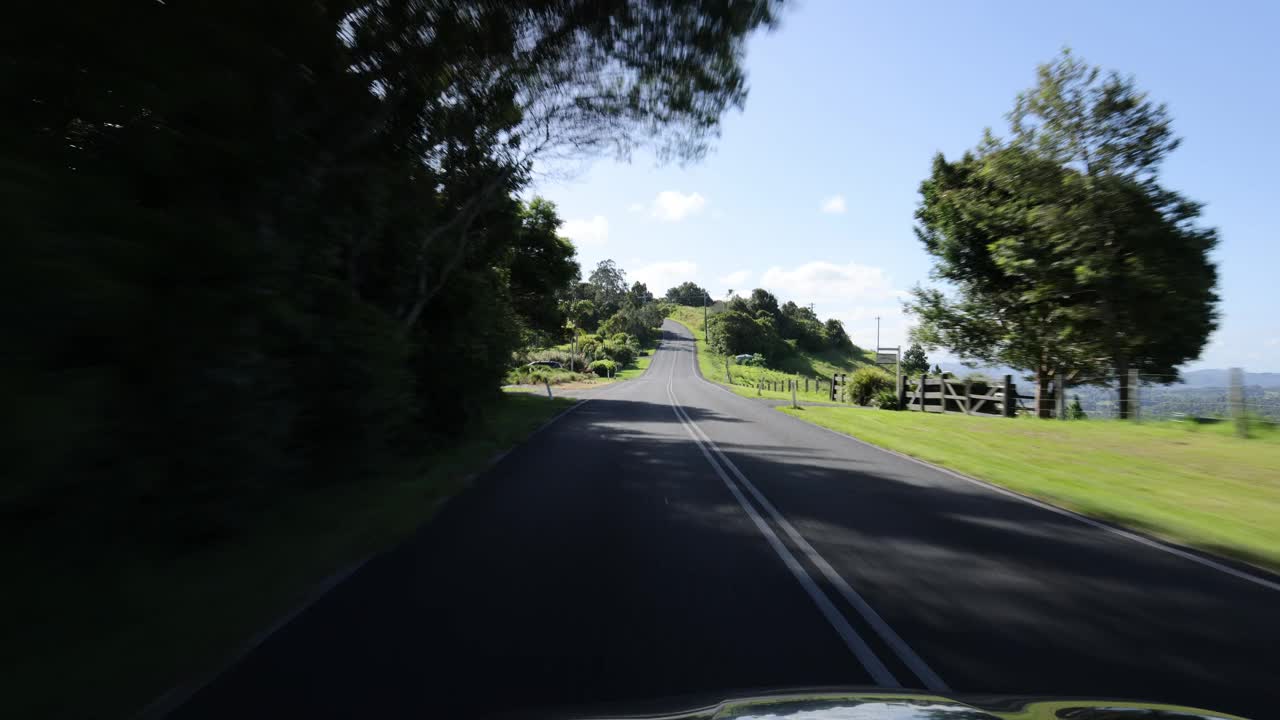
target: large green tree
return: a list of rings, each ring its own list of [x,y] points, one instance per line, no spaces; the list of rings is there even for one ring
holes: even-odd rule
[[[6,43],[0,76],[8,109],[0,136],[0,216],[6,243],[2,346],[21,349],[0,358],[10,419],[0,452],[16,461],[6,474],[5,509],[57,503],[69,526],[101,538],[80,515],[107,522],[121,536],[159,531],[197,543],[234,531],[244,513],[309,485],[386,477],[482,418],[519,343],[562,322],[549,296],[571,296],[572,248],[556,237],[554,210],[536,200],[523,205],[534,161],[601,152],[624,154],[642,143],[675,160],[696,160],[715,137],[721,116],[745,101],[744,43],[751,30],[773,24],[781,2],[702,0],[315,0],[103,3],[73,0],[55,6],[25,4],[7,17],[18,32]]]
[[[1100,71],[1065,51],[1055,62],[1039,67],[1037,87],[1020,94],[1010,118],[1013,133],[1009,143],[1079,173],[1044,220],[1063,241],[1062,255],[1074,260],[1074,277],[1056,290],[1075,294],[1077,322],[1089,326],[1101,356],[1109,358],[1116,381],[1123,418],[1129,413],[1129,369],[1135,369],[1163,384],[1178,380],[1178,365],[1198,357],[1217,321],[1216,269],[1208,255],[1216,243],[1216,231],[1196,225],[1202,206],[1159,184],[1159,168],[1164,158],[1178,146],[1166,108],[1150,101],[1130,77]]]
[[[1215,234],[1194,224],[1200,207],[1157,184],[1158,162],[1176,146],[1165,109],[1146,100],[1129,79],[1100,73],[1066,53],[1055,62],[1041,67],[1037,86],[1019,97],[1011,116],[1011,138],[1002,141],[988,134],[976,151],[953,163],[937,157],[931,177],[922,184],[918,234],[935,261],[934,275],[959,291],[953,298],[938,290],[918,288],[909,307],[921,320],[914,337],[929,346],[946,346],[964,357],[1030,370],[1036,377],[1039,414],[1050,415],[1049,382],[1059,372],[1078,382],[1115,382],[1125,399],[1130,367],[1169,382],[1176,379],[1177,365],[1197,356],[1216,320],[1215,270],[1208,256]]]
[[[589,275],[588,282],[591,287],[592,299],[602,317],[610,317],[622,308],[628,294],[625,271],[618,266],[611,258],[598,262],[596,267]]]

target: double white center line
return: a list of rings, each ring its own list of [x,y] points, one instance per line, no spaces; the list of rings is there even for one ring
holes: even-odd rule
[[[669,401],[679,421],[717,474],[784,564],[817,606],[847,647],[863,666],[877,685],[888,687],[904,687],[852,626],[769,524],[746,498],[744,488],[805,557],[856,611],[911,672],[917,676],[926,689],[944,693],[949,689],[941,679],[803,537],[698,426],[683,409],[674,391],[672,382],[676,362],[672,362],[667,387]]]

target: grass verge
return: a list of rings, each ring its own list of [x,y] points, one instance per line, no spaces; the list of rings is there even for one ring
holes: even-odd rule
[[[1280,571],[1280,431],[1264,426],[1250,439],[1234,437],[1228,425],[1202,426],[1189,423],[1157,422],[1139,424],[1100,420],[1066,422],[1028,418],[1016,420],[909,412],[870,411],[835,407],[811,407],[799,409],[779,408],[782,412],[862,439],[1101,519],[1127,525],[1164,538]]]
[[[166,690],[222,666],[245,642],[303,600],[321,580],[362,558],[405,540],[435,513],[441,501],[464,488],[467,476],[482,469],[495,454],[519,442],[574,401],[516,394],[496,400],[485,427],[452,449],[429,459],[429,468],[401,482],[359,483],[311,492],[295,498],[258,526],[245,528],[231,541],[160,564],[152,558],[112,555],[90,559],[61,557],[54,537],[4,548],[8,590],[0,606],[4,610],[6,717],[131,717]]]

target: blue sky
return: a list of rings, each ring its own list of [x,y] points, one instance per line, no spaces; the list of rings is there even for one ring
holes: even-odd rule
[[[902,343],[910,321],[900,310],[899,297],[913,285],[927,281],[930,262],[911,231],[919,186],[936,151],[954,157],[977,143],[985,126],[1003,133],[1015,94],[1034,83],[1034,69],[1066,46],[1092,64],[1134,75],[1151,97],[1168,105],[1183,145],[1164,164],[1163,182],[1206,205],[1204,220],[1222,234],[1218,251],[1222,322],[1195,367],[1243,366],[1252,371],[1280,371],[1280,324],[1275,300],[1280,283],[1280,254],[1276,241],[1277,171],[1280,167],[1280,44],[1274,39],[1280,4],[1179,2],[1039,3],[951,2],[883,3],[810,0],[788,10],[778,31],[751,40],[747,60],[751,89],[745,110],[725,117],[722,136],[707,159],[690,166],[659,165],[641,152],[628,163],[599,159],[566,178],[544,177],[533,190],[557,203],[585,270],[610,257],[656,292],[690,278],[716,294],[767,286],[782,298],[814,303],[819,315],[842,318],[856,343],[874,345],[876,315],[882,316],[882,345]]]

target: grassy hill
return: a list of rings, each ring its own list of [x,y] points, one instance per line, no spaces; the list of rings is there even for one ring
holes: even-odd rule
[[[801,391],[797,393],[799,399],[814,401],[828,401],[826,390],[819,391],[815,381],[818,377],[828,382],[834,373],[850,373],[858,367],[871,364],[872,355],[856,346],[850,351],[829,350],[813,354],[794,347],[791,356],[769,359],[769,367],[763,368],[739,365],[721,355],[711,352],[706,343],[703,308],[676,305],[668,317],[686,326],[694,335],[698,345],[698,362],[703,376],[712,381],[730,386],[737,394],[790,399],[790,392],[783,390],[758,389],[758,382],[773,383],[784,389],[788,379],[799,379]],[[805,379],[809,379],[808,392],[804,391]]]

